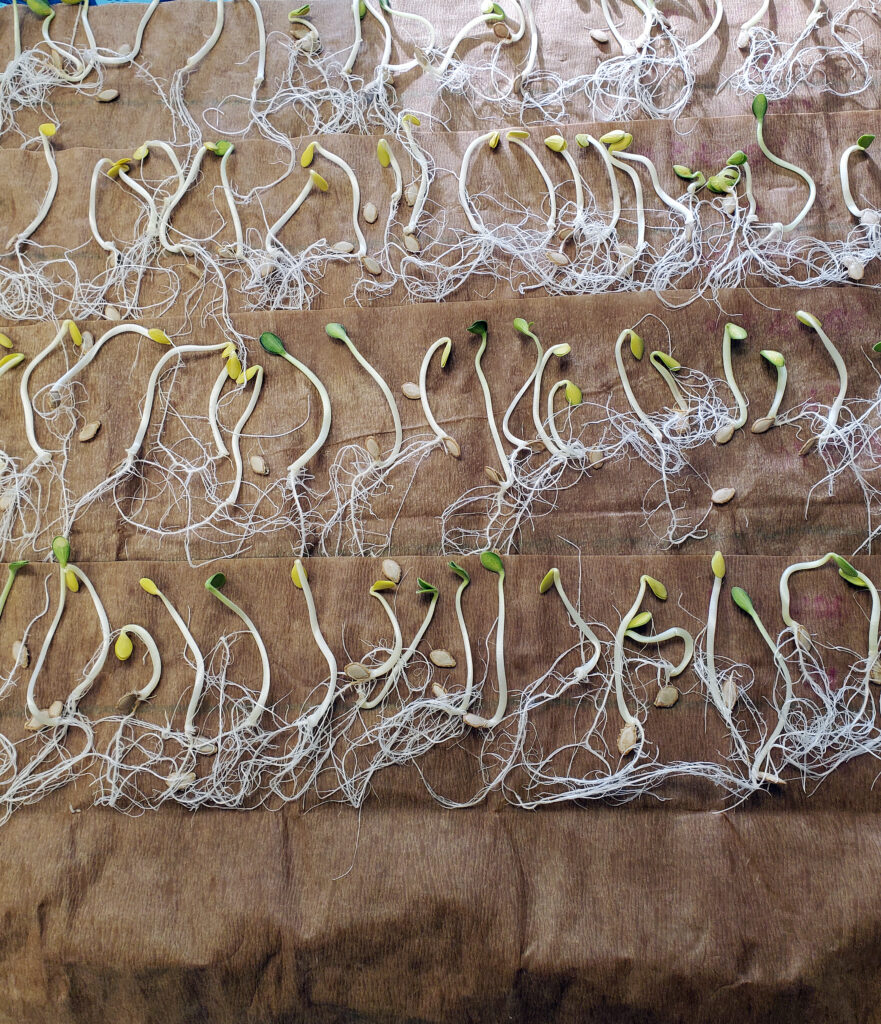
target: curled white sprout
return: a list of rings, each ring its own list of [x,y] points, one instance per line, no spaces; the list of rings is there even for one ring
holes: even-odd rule
[[[504,14],[500,14],[491,9],[482,13],[465,24],[458,32],[450,43],[439,66],[435,69],[431,69],[436,75],[441,76],[447,71],[455,57],[456,50],[472,31],[482,25],[491,25],[498,22],[504,21]]]
[[[243,727],[248,728],[257,726],[266,707],[270,690],[271,678],[271,672],[268,654],[264,643],[254,623],[241,607],[220,591],[226,581],[224,573],[216,573],[206,581],[205,586],[208,591],[239,617],[253,638],[258,649],[261,662],[262,681],[260,693],[253,709],[243,723]]]
[[[661,187],[656,165],[648,158],[640,154],[629,153],[622,148],[616,150],[612,162],[618,164],[621,160],[634,162],[646,167],[654,189],[661,201],[683,219],[686,239],[691,239],[695,226],[695,215],[693,211],[675,199]]]
[[[552,454],[557,451],[554,441],[545,429],[540,408],[540,401],[542,382],[545,369],[551,358],[563,358],[571,352],[571,348],[567,343],[551,347],[543,353],[533,380],[532,412],[534,424],[539,438]]]
[[[682,368],[681,364],[669,354],[658,350],[650,352],[649,362],[662,378],[670,391],[677,409],[683,416],[687,416],[689,409],[688,404],[673,374],[679,372]]]
[[[84,3],[82,16],[83,26],[86,35],[92,52],[90,56],[98,63],[105,66],[119,67],[132,63],[139,54],[142,46],[144,33],[161,0],[150,0],[137,26],[133,46],[124,53],[118,52],[107,54],[101,53],[88,19],[88,3]]]
[[[613,672],[617,709],[624,724],[618,739],[618,749],[623,754],[627,753],[644,740],[644,728],[642,722],[629,711],[624,693],[624,640],[631,632],[631,625],[637,616],[648,587],[659,600],[666,600],[667,596],[666,588],[654,578],[644,574],[640,578],[637,596],[632,605],[621,620],[615,634],[613,653]]]
[[[615,357],[620,379],[629,405],[634,413],[647,429],[653,438],[660,444],[663,440],[663,436],[660,430],[642,409],[633,392],[623,360],[622,347],[625,340],[629,340],[630,350],[635,359],[641,360],[644,350],[644,344],[642,338],[631,329],[625,329],[618,336],[615,346]]]
[[[112,339],[123,334],[134,334],[160,344],[169,345],[171,340],[161,330],[153,328],[146,328],[138,324],[125,322],[118,324],[109,329],[96,340],[89,349],[82,354],[77,362],[52,384],[50,391],[53,396],[57,397],[65,386],[79,375],[96,357],[105,344]]]
[[[35,462],[39,464],[47,463],[51,460],[52,453],[41,447],[36,438],[33,407],[30,399],[29,390],[30,379],[35,369],[61,345],[65,337],[70,334],[73,321],[65,320],[51,342],[30,361],[24,371],[20,383],[20,395],[23,411],[25,430],[28,442],[35,454]]]
[[[139,582],[143,590],[150,595],[159,597],[184,639],[186,646],[190,651],[195,663],[195,674],[192,693],[185,716],[184,733],[191,742],[195,740],[197,732],[195,721],[203,691],[205,675],[205,662],[204,657],[196,641],[183,618],[172,603],[151,579],[144,577]],[[195,748],[200,753],[212,754],[216,751],[212,744],[204,744]]]
[[[467,179],[470,162],[475,151],[485,143],[489,143],[491,150],[497,147],[499,139],[499,132],[494,130],[483,134],[472,140],[466,148],[463,154],[458,179],[458,193],[460,204],[473,231],[477,233],[484,229],[483,223],[473,206],[467,190]]]
[[[78,703],[87,692],[103,668],[110,646],[110,628],[106,611],[90,580],[78,567],[69,562],[69,545],[64,538],[56,538],[52,544],[58,561],[59,579],[59,590],[58,607],[45,637],[30,677],[26,693],[26,705],[31,717],[31,723],[38,728],[50,728],[63,724],[66,716],[76,713]],[[69,588],[78,589],[78,581],[84,584],[96,610],[102,639],[98,655],[94,658],[84,679],[72,690],[65,703],[63,714],[53,715],[38,707],[35,698],[37,681],[65,611],[67,592]]]
[[[403,231],[405,235],[414,235],[427,198],[430,179],[430,170],[428,160],[423,151],[413,136],[412,127],[420,124],[419,120],[409,113],[402,117],[401,121],[406,141],[406,147],[410,156],[417,164],[420,170],[420,177],[416,200],[412,208],[412,212],[409,220]]]
[[[170,242],[168,235],[170,224],[171,216],[198,175],[205,155],[209,150],[207,145],[202,144],[198,149],[185,176],[179,179],[178,188],[164,205],[159,222],[159,238],[163,249],[172,254],[180,254],[190,252],[192,248],[183,243],[174,244]]]
[[[877,211],[867,208],[862,208],[858,206],[851,192],[849,176],[849,165],[851,157],[857,153],[866,153],[874,138],[874,135],[862,135],[856,144],[846,148],[842,154],[839,165],[839,173],[843,198],[849,212],[862,223],[871,226],[878,225],[881,219]]]
[[[503,417],[502,424],[502,432],[510,443],[517,449],[529,447],[529,442],[513,433],[510,427],[510,420],[519,403],[531,388],[542,364],[543,350],[542,344],[537,336],[530,328],[534,325],[521,318],[515,318],[513,325],[517,331],[534,342],[536,349],[536,359],[533,369],[509,405]]]
[[[96,162],[91,177],[90,186],[88,218],[92,234],[99,246],[113,257],[114,265],[120,254],[114,242],[107,240],[100,234],[97,223],[97,184],[106,164],[109,168],[114,166],[113,162],[107,158],[101,158]]]
[[[552,151],[558,153],[563,159],[572,175],[575,192],[575,221],[579,223],[584,214],[584,189],[581,174],[575,161],[568,149],[568,144],[562,136],[552,135],[544,139],[546,147]]]
[[[790,606],[790,579],[796,573],[820,568],[831,562],[835,564],[841,577],[853,586],[866,588],[870,592],[871,602],[867,643],[867,654],[862,689],[862,702],[856,717],[862,716],[870,697],[870,682],[881,682],[881,667],[879,663],[879,628],[881,624],[881,601],[876,587],[868,577],[839,555],[830,552],[817,559],[794,563],[788,566],[781,575],[779,585],[782,619],[792,632],[800,658],[812,645],[810,636],[805,628],[792,617]]]
[[[200,49],[186,60],[185,69],[191,69],[197,66],[211,51],[218,41],[223,30],[225,17],[225,0],[216,0],[215,13],[215,24],[211,34]]]
[[[234,194],[229,181],[228,170],[228,161],[234,151],[234,146],[224,140],[224,142],[215,144],[215,152],[220,152],[223,145],[219,169],[222,187],[233,226],[236,240],[233,252],[236,258],[240,259],[243,255],[244,243],[241,221],[236,204]]]
[[[449,695],[446,689],[438,683],[432,683],[432,691],[435,697],[446,702],[444,709],[451,715],[465,715],[470,704],[474,679],[474,665],[467,625],[464,615],[462,600],[464,592],[471,582],[470,576],[464,568],[452,561],[447,564],[459,578],[460,582],[455,595],[455,608],[466,660],[466,678],[465,687],[458,704],[454,705],[449,702]]]
[[[314,189],[327,192],[328,184],[316,171],[310,169],[308,181],[293,202],[275,222],[268,228],[265,240],[265,248],[270,254],[275,249],[281,246],[277,236],[291,218],[300,208]]]
[[[723,332],[722,350],[724,374],[738,408],[738,413],[736,417],[718,431],[714,439],[717,444],[724,444],[731,440],[735,430],[740,429],[745,425],[748,416],[746,400],[735,380],[732,361],[732,340],[746,340],[747,332],[740,326],[729,322],[725,324]]]
[[[763,130],[764,119],[767,109],[768,102],[764,94],[759,94],[754,101],[752,109],[756,119],[757,141],[759,146],[766,158],[776,165],[795,174],[804,180],[809,190],[808,198],[800,211],[793,220],[786,225],[780,225],[779,229],[784,233],[788,233],[794,230],[808,214],[816,199],[816,185],[812,177],[803,169],[777,156],[770,151],[764,139]]]
[[[364,679],[376,679],[381,678],[391,671],[397,664],[402,656],[403,648],[403,640],[400,625],[394,610],[388,602],[383,591],[395,590],[395,584],[388,580],[378,580],[371,586],[369,592],[381,605],[392,627],[393,633],[393,639],[392,646],[386,659],[379,664],[369,669],[359,663],[357,677],[359,683]],[[349,666],[350,671],[355,666]],[[352,670],[348,673],[352,677]]]
[[[30,223],[19,233],[11,238],[8,243],[9,248],[17,251],[23,242],[27,241],[40,226],[48,214],[56,195],[59,177],[54,155],[50,140],[56,133],[57,129],[55,125],[48,122],[40,125],[39,132],[45,158],[49,171],[50,180],[44,197],[36,214]]]
[[[427,38],[420,48],[425,52],[431,51],[434,47],[436,36],[436,29],[430,20],[422,15],[415,12],[396,10],[391,7],[387,0],[381,5],[385,11],[394,17],[414,21],[425,27],[427,34]],[[415,58],[395,65],[389,64],[385,70],[391,75],[402,74],[412,70],[419,66],[419,61]]]
[[[452,347],[452,340],[447,337],[442,337],[429,346],[420,366],[419,383],[420,400],[427,423],[432,431],[444,445],[445,449],[449,451],[446,443],[453,440],[438,424],[429,405],[427,390],[427,375],[429,366],[434,353],[440,349],[443,350],[440,362],[442,369],[446,366]]]
[[[306,365],[286,351],[279,338],[270,332],[265,332],[260,339],[262,347],[272,354],[281,356],[304,375],[317,391],[322,405],[322,420],[318,435],[313,443],[288,467],[288,486],[294,490],[301,474],[306,465],[323,446],[330,432],[332,416],[330,398],[326,388],[321,381]]]
[[[330,675],[327,689],[322,702],[308,714],[305,721],[307,728],[313,728],[317,726],[333,703],[337,690],[338,669],[336,660],[321,632],[314,602],[303,562],[298,558],[291,573],[294,585],[304,593],[311,630],[316,644],[328,664]]]
[[[620,218],[621,208],[620,192],[615,171],[615,166],[606,147],[597,139],[591,135],[586,133],[576,135],[576,142],[582,149],[592,147],[598,152],[606,169],[610,186],[612,202],[612,212],[610,222],[604,230],[603,236],[610,234],[615,228]]]
[[[327,150],[317,142],[311,142],[301,156],[301,166],[308,169],[316,152],[344,171],[349,181],[352,192],[352,217],[353,227],[358,244],[357,257],[362,259],[367,253],[367,243],[359,224],[360,202],[360,188],[357,177],[353,169],[346,161]]]
[[[491,394],[488,382],[480,364],[488,342],[488,326],[485,321],[477,321],[468,328],[469,332],[481,338],[481,342],[475,355],[475,369],[483,395],[488,425],[504,476],[498,479],[500,491],[504,490],[513,484],[513,477],[511,467],[502,446],[495,420]]]
[[[518,147],[526,153],[538,171],[547,190],[549,202],[549,213],[546,223],[548,231],[554,231],[556,224],[556,216],[557,212],[555,188],[547,172],[536,154],[525,141],[528,137],[528,132],[517,130],[507,131],[506,137],[509,142]]]
[[[816,442],[821,445],[836,429],[840,412],[845,398],[848,386],[848,375],[846,366],[840,353],[824,331],[820,322],[815,316],[804,311],[798,311],[795,316],[803,324],[814,330],[819,337],[835,366],[839,379],[839,389],[838,394],[829,411],[825,425]]]

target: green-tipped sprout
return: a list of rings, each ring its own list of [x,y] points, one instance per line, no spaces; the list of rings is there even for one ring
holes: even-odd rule
[[[718,430],[714,439],[717,444],[724,444],[731,440],[735,430],[740,429],[745,425],[748,416],[746,400],[739,388],[734,377],[732,358],[732,341],[738,341],[747,339],[747,333],[744,328],[736,324],[729,322],[724,326],[722,347],[723,363],[725,377],[736,403],[738,407],[738,416]]]
[[[753,433],[758,434],[766,432],[775,424],[776,417],[783,399],[788,376],[788,372],[783,354],[778,351],[774,350],[761,350],[760,354],[776,371],[776,388],[773,400],[767,415],[755,421],[751,429]]]
[[[464,716],[465,723],[476,728],[493,728],[500,723],[506,714],[508,694],[504,655],[505,610],[504,593],[504,584],[505,574],[503,562],[497,553],[487,549],[480,554],[481,565],[489,571],[496,574],[498,579],[498,617],[496,625],[495,650],[496,668],[498,684],[498,700],[495,712],[490,719],[470,713]]]
[[[487,550],[480,554],[480,561],[483,567],[488,570],[499,575],[504,575],[504,565],[499,555],[491,550]]]
[[[470,584],[470,576],[464,568],[453,561],[448,562],[448,566],[466,585]]]
[[[767,98],[763,94],[759,94],[753,102],[752,109],[756,119],[757,139],[758,144],[764,155],[774,164],[799,176],[807,184],[809,191],[808,198],[801,210],[793,220],[785,226],[780,223],[777,229],[787,233],[795,229],[806,216],[814,204],[816,196],[816,186],[811,176],[801,168],[776,156],[770,150],[765,142],[763,134],[763,125],[768,106]]]
[[[752,617],[756,614],[752,601],[746,591],[742,588],[738,587],[733,587],[731,593],[732,599],[736,606]]]

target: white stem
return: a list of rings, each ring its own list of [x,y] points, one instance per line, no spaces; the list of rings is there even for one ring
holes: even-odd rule
[[[668,679],[676,678],[687,668],[692,659],[694,651],[694,638],[688,631],[680,627],[672,627],[657,634],[645,634],[628,630],[625,634],[626,638],[645,644],[652,644],[659,645],[673,639],[683,640],[684,650],[682,660],[670,669]]]
[[[593,653],[589,659],[581,665],[581,669],[585,674],[593,670],[599,660],[601,649],[600,641],[569,599],[564,590],[559,572],[554,574],[554,586],[570,617],[584,637],[593,646]]]
[[[137,324],[129,323],[120,323],[109,329],[97,339],[88,351],[84,352],[76,363],[51,386],[51,393],[56,396],[66,384],[77,377],[95,358],[99,352],[108,341],[117,336],[128,333],[135,334],[150,340],[149,329]]]
[[[216,0],[216,9],[215,26],[210,36],[199,50],[187,59],[185,68],[191,69],[198,65],[211,51],[214,47],[219,39],[224,26],[225,6],[225,0]]]
[[[111,56],[104,56],[96,51],[94,56],[97,63],[107,66],[122,66],[130,63],[139,55],[142,45],[144,33],[148,24],[161,0],[151,0],[140,20],[136,31],[134,44],[131,50],[124,54],[118,53]]]
[[[314,601],[302,561],[298,557],[295,561],[295,565],[306,602],[310,625],[314,640],[329,666],[330,677],[327,691],[323,700],[306,718],[306,726],[313,729],[321,720],[333,702],[336,694],[338,672],[336,660],[321,632],[317,617]]]
[[[35,434],[33,409],[29,395],[29,382],[34,370],[60,346],[68,331],[68,321],[64,321],[54,338],[43,350],[29,362],[24,371],[20,383],[20,395],[22,404],[26,435],[29,443],[35,454],[35,460],[38,464],[48,462],[51,458],[52,453],[42,448],[37,441]]]
[[[613,656],[613,672],[617,706],[619,714],[626,726],[631,725],[636,729],[639,737],[643,735],[642,723],[630,712],[625,699],[623,686],[624,668],[624,640],[630,623],[638,612],[645,595],[646,585],[646,579],[643,575],[640,580],[640,584],[636,600],[619,624],[615,637]]]
[[[208,591],[238,616],[252,636],[257,646],[261,661],[262,679],[261,691],[253,709],[243,724],[245,728],[256,726],[265,709],[269,694],[271,679],[271,673],[268,655],[265,645],[252,619],[235,603],[218,590],[212,587]]]
[[[523,140],[516,137],[512,138],[509,132],[508,140],[511,144],[516,145],[527,154],[537,169],[542,179],[548,194],[550,208],[550,212],[546,223],[548,231],[553,231],[556,224],[556,195],[554,186],[548,174],[540,160],[529,145]]]
[[[553,346],[543,353],[533,380],[533,392],[532,411],[533,421],[538,436],[552,454],[560,454],[553,441],[544,427],[540,410],[540,401],[542,382],[544,371],[548,363],[556,354]]]
[[[394,10],[388,12],[394,17],[415,21],[423,25],[427,29],[428,37],[422,46],[423,51],[429,52],[435,47],[436,31],[434,25],[425,17],[417,13]],[[388,71],[393,75],[401,74],[411,71],[420,65],[415,58],[400,64],[388,66]]]
[[[168,362],[185,354],[220,352],[228,346],[229,342],[222,342],[207,346],[194,344],[174,347],[159,359],[150,376],[144,402],[144,407],[138,429],[134,440],[125,453],[126,457],[123,466],[123,470],[130,470],[133,466],[142,445],[148,429],[158,381]]]
[[[692,51],[696,51],[711,39],[717,32],[721,23],[724,11],[722,0],[715,0],[715,8],[714,17],[710,26],[706,31],[695,43],[689,44],[688,49]]]
[[[500,723],[506,713],[508,694],[504,655],[505,608],[504,595],[504,572],[498,574],[498,618],[496,626],[495,647],[495,654],[498,685],[498,700],[496,710],[492,717],[488,719],[469,713],[464,716],[465,723],[476,728],[493,728]]]
[[[810,317],[810,323],[805,325],[810,327],[816,332],[833,362],[837,371],[839,379],[839,391],[835,401],[830,409],[826,424],[818,439],[818,443],[822,443],[836,428],[839,415],[846,395],[848,384],[848,375],[846,366],[841,355],[824,330],[817,319],[809,314],[800,311],[797,315],[802,323],[802,317]]]
[[[642,155],[620,151],[615,153],[615,158],[636,162],[646,167],[648,171],[654,189],[660,200],[683,219],[686,230],[686,237],[690,239],[694,228],[695,218],[693,211],[669,195],[661,186],[656,167],[650,159]]]
[[[404,235],[410,235],[415,234],[418,222],[424,208],[427,197],[429,184],[429,166],[427,158],[413,136],[411,123],[406,118],[402,121],[406,139],[408,152],[412,159],[416,161],[420,169],[420,181],[417,195],[408,224],[404,228]]]
[[[80,700],[88,693],[94,681],[102,670],[110,650],[111,640],[110,636],[111,632],[107,613],[90,580],[80,568],[72,563],[68,563],[67,567],[86,588],[93,603],[98,618],[101,635],[101,646],[100,651],[87,675],[71,692],[65,704],[65,712],[72,713],[76,711]],[[62,719],[58,719],[54,724],[59,724]]]
[[[223,154],[220,163],[220,176],[225,197],[236,237],[235,256],[240,259],[243,255],[243,235],[241,223],[235,201],[234,194],[229,181],[227,163],[234,150],[232,146]]]
[[[105,240],[100,234],[97,223],[97,184],[105,165],[112,166],[112,162],[107,158],[101,158],[95,165],[91,176],[90,187],[88,217],[90,228],[93,236],[101,248],[113,255],[115,261],[118,257],[118,249],[113,242]]]
[[[168,238],[171,216],[198,175],[205,155],[208,150],[203,144],[198,150],[185,177],[174,194],[164,206],[159,225],[159,236],[163,249],[172,254],[179,254],[187,252],[189,248],[183,244],[172,244]]]
[[[288,208],[268,230],[265,240],[265,249],[270,252],[277,247],[284,248],[278,240],[277,235],[303,204],[312,191],[314,186],[311,176],[294,201]]]
[[[220,395],[229,375],[226,365],[224,364],[216,379],[209,398],[208,418],[219,456],[224,458],[229,452],[221,434],[218,417],[218,407]]]
[[[351,72],[357,58],[362,42],[362,35],[359,5],[359,0],[352,0],[351,9],[354,25],[354,34],[353,43],[346,61],[342,68],[342,74],[347,75]]]
[[[456,35],[449,45],[442,61],[436,72],[441,77],[448,69],[454,58],[456,49],[462,42],[474,29],[484,25],[490,25],[504,20],[502,16],[490,13],[477,16],[467,23]]]
[[[366,693],[361,695],[356,702],[356,706],[366,710],[374,709],[382,702],[400,677],[422,640],[432,621],[440,592],[435,591],[432,596],[425,616],[411,643],[404,652],[392,671],[388,674],[384,683],[377,694],[372,699],[367,699]]]
[[[463,155],[458,182],[458,192],[460,203],[471,228],[477,234],[484,230],[483,222],[473,208],[467,190],[467,176],[470,162],[473,154],[477,148],[495,136],[498,132],[490,131],[475,138],[467,147]]]
[[[455,606],[466,662],[466,684],[460,703],[456,706],[448,704],[444,709],[450,714],[465,715],[470,704],[474,678],[473,658],[467,626],[464,616],[462,601],[464,591],[470,583],[470,578],[461,579],[455,595]],[[446,691],[440,684],[434,683],[432,689],[434,696],[443,701],[448,697]]]
[[[391,624],[393,631],[393,644],[389,656],[379,665],[369,671],[369,679],[376,679],[381,677],[392,670],[398,662],[402,654],[403,644],[400,626],[393,609],[389,604],[381,591],[371,589],[370,593],[382,606]]]
[[[543,349],[540,341],[536,336],[532,336],[536,349],[536,361],[531,372],[507,408],[502,421],[502,431],[509,442],[516,448],[523,448],[528,447],[528,442],[514,434],[510,427],[510,419],[522,399],[533,385],[535,379],[542,365]]]
[[[393,395],[387,383],[370,362],[365,359],[347,336],[343,341],[358,363],[362,366],[375,382],[382,392],[391,413],[394,425],[395,441],[390,454],[377,465],[380,470],[385,469],[394,464],[400,453],[403,437],[402,426],[398,409]]]
[[[119,178],[124,184],[138,195],[145,203],[149,212],[147,228],[146,233],[148,237],[152,237],[156,235],[158,231],[159,214],[153,197],[143,186],[128,175],[124,169],[120,168],[119,173]]]
[[[250,399],[245,409],[233,429],[231,437],[231,451],[234,464],[234,483],[230,493],[220,507],[233,506],[237,500],[241,485],[243,470],[243,465],[240,447],[240,440],[241,434],[257,403],[262,387],[264,372],[262,367],[258,366],[253,378],[253,391]]]
[[[650,419],[640,406],[631,388],[622,355],[622,347],[624,340],[630,338],[631,332],[628,328],[620,333],[615,345],[615,357],[620,379],[629,405],[636,416],[646,427],[654,439],[659,443],[664,439],[660,430]]]
[[[186,736],[192,740],[195,736],[197,731],[194,721],[202,695],[205,673],[205,661],[201,651],[186,623],[168,598],[157,588],[159,596],[175,624],[181,633],[195,661],[195,675],[192,694],[186,712],[184,730]]]
[[[13,33],[14,51],[14,60],[18,60],[22,52],[21,43],[20,14],[18,4],[18,0],[12,0],[12,5],[13,13],[12,17],[13,23],[12,29]]]
[[[746,399],[740,390],[736,382],[733,371],[731,337],[727,323],[723,333],[722,353],[724,373],[729,387],[738,407],[738,416],[732,422],[734,429],[741,429],[747,421],[748,416]]]
[[[258,35],[258,66],[257,71],[252,88],[252,93],[256,93],[265,80],[266,48],[266,34],[264,21],[261,8],[257,0],[248,0],[256,19]]]
[[[312,445],[296,460],[288,467],[288,483],[291,490],[295,489],[297,478],[300,472],[311,459],[323,446],[329,434],[331,426],[331,407],[330,398],[326,388],[317,376],[303,363],[285,351],[284,358],[304,375],[317,390],[322,404],[322,421],[319,433]]]
[[[135,709],[137,703],[147,701],[158,686],[161,677],[162,665],[159,649],[151,634],[143,627],[137,624],[130,623],[122,627],[120,632],[127,634],[132,633],[139,637],[145,645],[152,667],[151,677],[147,684],[139,690],[134,692],[133,696],[137,698],[132,708],[132,713]]]
[[[38,706],[35,699],[36,684],[50,647],[63,615],[66,601],[67,587],[65,577],[65,569],[59,563],[58,567],[59,577],[59,591],[58,606],[54,617],[50,624],[31,674],[26,693],[26,707],[34,723],[42,727],[52,727],[59,721]]]
[[[509,488],[513,483],[513,477],[510,465],[501,443],[495,421],[491,394],[488,383],[481,366],[482,359],[487,343],[487,339],[484,335],[475,357],[475,368],[483,395],[488,425],[504,476],[502,488]]]
[[[420,369],[419,382],[420,399],[424,415],[429,426],[433,433],[443,442],[450,439],[448,434],[441,429],[433,414],[428,401],[427,388],[427,374],[430,362],[434,354],[438,349],[443,348],[450,344],[450,339],[446,336],[434,342],[428,349],[422,361]]]
[[[764,140],[763,133],[763,119],[757,119],[757,140],[761,150],[768,159],[776,165],[795,174],[804,180],[809,189],[808,198],[798,215],[788,224],[782,227],[785,234],[796,228],[806,216],[812,207],[816,197],[816,186],[814,180],[807,172],[793,164],[778,157],[770,151]]]
[[[360,187],[356,176],[351,166],[344,160],[327,150],[319,144],[315,143],[315,151],[319,153],[332,163],[342,169],[348,178],[351,186],[353,201],[352,214],[353,226],[358,243],[357,257],[363,257],[367,252],[367,244],[358,222],[360,210]]]
[[[50,144],[49,137],[41,133],[41,139],[45,158],[49,171],[50,178],[49,185],[36,215],[27,227],[10,241],[10,247],[15,250],[35,232],[43,222],[48,214],[56,195],[59,177],[53,151]]]
[[[857,205],[852,194],[849,181],[849,161],[851,156],[855,153],[859,152],[866,153],[865,149],[858,145],[853,145],[845,149],[842,155],[839,166],[840,181],[845,204],[850,212],[858,219],[862,218],[864,210]]]

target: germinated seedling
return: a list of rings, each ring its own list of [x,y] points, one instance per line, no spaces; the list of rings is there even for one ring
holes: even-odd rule
[[[772,653],[777,670],[784,680],[784,699],[778,711],[776,724],[755,755],[751,769],[751,781],[756,784],[767,783],[779,785],[784,782],[774,770],[771,760],[773,749],[785,728],[793,698],[793,686],[788,666],[776,643],[770,635],[761,620],[748,594],[742,588],[734,587],[731,592],[732,599],[737,607],[748,615]]]
[[[751,429],[752,433],[758,434],[766,432],[775,424],[777,415],[784,396],[788,374],[783,355],[775,350],[762,350],[760,354],[776,371],[776,388],[774,397],[767,415],[754,421]]]
[[[466,675],[465,686],[461,698],[457,704],[452,704],[450,696],[445,688],[439,683],[432,683],[432,691],[435,697],[445,702],[445,709],[452,715],[464,715],[470,705],[474,680],[474,666],[468,630],[463,609],[463,598],[464,592],[470,584],[471,580],[470,576],[465,568],[450,560],[449,567],[460,580],[455,597],[455,604],[456,614],[462,640],[466,663]]]
[[[719,429],[715,437],[716,444],[724,444],[731,440],[735,430],[742,429],[747,420],[747,403],[735,379],[732,360],[732,341],[746,340],[747,334],[744,328],[732,323],[726,323],[723,331],[722,350],[724,372],[726,380],[737,405],[738,412],[736,417],[728,424]]]
[[[760,93],[753,102],[752,110],[756,119],[757,141],[760,148],[767,159],[776,165],[795,174],[801,178],[808,187],[809,193],[806,201],[802,208],[792,221],[785,225],[779,222],[775,223],[772,229],[787,234],[800,225],[812,207],[816,198],[816,185],[811,176],[803,169],[775,155],[768,147],[764,139],[764,120],[768,107],[768,101],[764,94]]]
[[[501,558],[494,551],[483,551],[480,556],[481,566],[497,575],[498,585],[498,614],[495,639],[495,656],[498,692],[498,700],[495,712],[489,719],[469,712],[464,715],[464,722],[471,727],[491,729],[498,725],[504,717],[507,709],[508,693],[504,653],[505,610],[504,591],[505,569]]]

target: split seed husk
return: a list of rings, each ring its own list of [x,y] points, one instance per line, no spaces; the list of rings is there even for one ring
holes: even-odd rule
[[[591,467],[595,468],[599,468],[603,465],[605,460],[601,451],[595,449],[588,451],[588,457]]]
[[[413,382],[405,382],[402,386],[401,390],[405,397],[411,400],[419,400],[421,396],[419,385]]]
[[[373,257],[368,255],[362,258],[362,262],[365,270],[373,276],[377,276],[382,273],[382,268],[379,262]]]
[[[122,315],[116,307],[111,305],[106,305],[103,311],[104,319],[110,321],[118,322],[122,319]]]
[[[50,717],[57,718],[61,716],[64,710],[64,703],[60,700],[56,700],[48,707],[48,713]]]
[[[340,241],[330,247],[332,252],[343,254],[351,254],[355,248],[352,242],[346,241]]]
[[[720,488],[712,493],[711,498],[712,503],[716,505],[722,505],[726,504],[732,500],[736,493],[735,489],[730,487]]]
[[[256,475],[269,476],[269,469],[265,461],[262,456],[253,453],[249,458],[249,462],[251,469]]]
[[[436,649],[431,651],[429,657],[432,663],[438,667],[451,669],[456,667],[457,662],[450,652],[444,649]]]
[[[420,252],[421,248],[421,244],[416,236],[411,233],[405,233],[404,240],[405,247],[409,252],[416,253]]]
[[[510,37],[510,32],[507,26],[502,22],[496,22],[493,27],[494,34],[500,39],[506,39]]]
[[[375,223],[378,217],[378,212],[376,206],[371,202],[369,202],[364,205],[362,213],[365,221],[369,224]]]
[[[811,453],[816,447],[818,440],[817,436],[813,436],[803,445],[799,452],[799,456],[805,456]]]
[[[680,693],[677,687],[672,685],[665,685],[659,689],[654,701],[654,707],[667,708],[674,706],[679,699]]]
[[[617,747],[620,754],[625,755],[635,748],[638,738],[636,726],[633,724],[626,724],[617,736]]]
[[[119,96],[119,92],[115,89],[109,88],[99,92],[95,98],[97,102],[104,103],[109,103],[115,101]]]
[[[607,44],[610,39],[608,32],[601,29],[591,29],[589,33],[590,37],[598,44]]]
[[[402,571],[400,566],[394,559],[383,559],[381,567],[383,575],[389,580],[396,584],[400,582]]]
[[[461,449],[458,443],[452,437],[446,437],[443,442],[446,452],[454,458],[459,458],[461,455]]]
[[[405,203],[410,207],[413,207],[418,199],[419,189],[417,185],[414,183],[407,186],[404,192]]]
[[[727,443],[732,439],[735,428],[733,423],[729,423],[718,430],[714,438],[715,443],[718,445],[722,445]]]
[[[375,437],[371,436],[365,440],[365,448],[374,460],[379,461],[381,456],[381,449]]]
[[[484,470],[486,477],[493,483],[499,486],[503,486],[504,479],[494,467],[486,466]]]
[[[87,442],[92,440],[98,433],[101,427],[101,421],[94,421],[85,425],[78,434],[78,438],[80,442]]]
[[[724,706],[729,710],[733,709],[737,701],[738,697],[737,685],[733,678],[729,678],[724,681],[721,690],[722,698]]]
[[[556,250],[548,250],[546,253],[548,260],[558,266],[567,266],[570,262],[569,258],[563,253]]]
[[[346,675],[352,680],[356,682],[367,681],[370,677],[370,671],[362,664],[353,662],[346,666],[345,671]]]
[[[775,423],[775,417],[763,417],[754,421],[750,431],[755,434],[761,434],[768,431]]]

